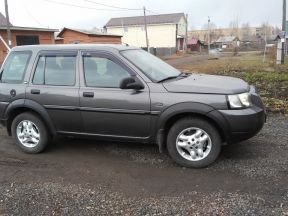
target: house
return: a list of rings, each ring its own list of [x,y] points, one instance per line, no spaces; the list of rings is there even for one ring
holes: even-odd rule
[[[254,35],[247,35],[242,37],[241,36],[240,42],[241,40],[241,45],[240,47],[247,51],[252,49],[257,50],[262,50],[265,44],[265,40],[260,36]]]
[[[42,44],[53,44],[55,43],[54,38],[54,32],[58,31],[55,29],[41,28],[27,27],[13,26],[10,22],[10,26],[12,47],[17,46],[25,45]],[[8,45],[7,28],[7,22],[5,16],[3,16],[0,12],[0,35],[6,42]],[[5,45],[1,40],[0,43],[0,65],[2,64],[8,52],[8,51]]]
[[[199,40],[200,39],[194,38],[189,38],[187,42],[187,47],[188,51],[192,51],[192,52],[194,51],[201,52],[203,47],[204,47],[204,43]]]
[[[219,48],[227,49],[225,48],[229,49],[237,47],[240,45],[240,41],[238,37],[232,36],[226,36],[224,37],[219,37],[219,39],[215,42],[216,46],[221,47]]]
[[[264,43],[264,39],[260,36],[254,35],[247,35],[245,36],[244,36],[240,38],[242,44],[243,43],[249,45],[249,44],[253,45],[254,44],[258,44],[256,45]]]
[[[58,44],[65,44],[86,43],[91,43],[95,44],[99,43],[104,44],[120,44],[122,43],[121,39],[122,35],[113,34],[105,33],[97,31],[89,30],[91,31],[71,28],[68,28],[64,27],[57,35],[55,39],[57,45]]]
[[[154,15],[146,16],[147,29],[147,33],[149,42],[149,47],[160,48],[173,48],[179,50],[183,50],[185,46],[185,37],[187,29],[187,21],[184,13],[174,13],[172,14],[168,14]],[[126,17],[114,18],[110,19],[104,27],[108,33],[113,34],[123,35],[122,41],[127,44],[139,47],[147,47],[146,43],[145,20],[144,16],[135,16],[133,17]]]

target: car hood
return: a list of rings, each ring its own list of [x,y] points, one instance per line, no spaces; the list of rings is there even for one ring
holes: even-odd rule
[[[192,93],[215,94],[234,94],[241,93],[249,91],[249,85],[241,79],[232,77],[200,74],[192,74],[185,78],[171,81],[163,83],[163,85],[167,91],[171,92]]]

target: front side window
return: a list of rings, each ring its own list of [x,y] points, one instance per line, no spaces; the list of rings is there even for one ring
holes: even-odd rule
[[[30,58],[31,54],[30,52],[11,52],[8,57],[3,68],[1,75],[1,81],[5,83],[19,83],[23,80],[24,74]]]
[[[88,56],[84,56],[83,59],[84,74],[85,76],[86,85],[90,87],[94,87],[115,88],[119,88],[120,86],[120,82],[125,78],[130,76],[130,74],[122,67],[118,64],[107,58],[101,57]]]
[[[58,56],[40,56],[36,67],[35,72],[33,79],[33,84],[51,85],[56,86],[72,86],[75,84],[76,66],[76,56],[75,56],[56,55]]]

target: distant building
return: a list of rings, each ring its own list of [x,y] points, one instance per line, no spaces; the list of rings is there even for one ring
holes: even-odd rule
[[[168,14],[154,15],[146,16],[147,30],[148,38],[150,47],[161,48],[174,48],[178,50],[183,50],[185,46],[185,38],[187,26],[187,21],[184,13],[176,13],[172,14]],[[146,47],[145,22],[144,16],[136,16],[132,17],[126,17],[114,18],[110,19],[104,27],[108,33],[112,34],[123,35],[122,41],[127,44],[139,47]]]
[[[226,48],[228,49],[238,47],[240,45],[240,41],[238,37],[232,36],[229,36],[225,37],[221,37],[215,42],[216,46],[220,47],[221,48],[226,49]]]
[[[57,33],[55,40],[57,45],[58,44],[71,44],[84,43],[88,43],[99,44],[97,43],[106,44],[121,44],[121,40],[122,36],[120,35],[111,34],[90,30],[92,31],[69,28],[64,27],[58,34]]]
[[[259,45],[265,43],[265,40],[260,36],[252,35],[250,36],[244,36],[240,38],[241,43],[248,45]]]
[[[231,28],[220,28],[210,29],[210,38],[212,43],[214,42],[220,37],[234,36],[240,38],[240,39],[244,37],[251,36],[256,36],[264,38],[265,37],[265,33],[262,27],[249,27],[245,28],[240,28],[236,30]],[[193,38],[191,37],[197,38],[202,41],[208,42],[208,31],[209,30],[206,29],[202,30],[192,30],[188,32],[189,38]],[[266,35],[270,37],[271,36],[277,34],[273,28],[274,27],[268,26],[267,26],[265,31],[266,31]]]
[[[189,38],[188,40],[187,47],[188,51],[195,52],[195,51],[197,52],[201,52],[203,47],[204,47],[204,45],[199,39],[195,38]]]
[[[13,26],[10,22],[11,37],[12,47],[17,46],[25,45],[44,44],[53,44],[55,43],[54,38],[54,32],[59,31],[55,29],[42,28],[26,27]],[[2,37],[6,42],[8,45],[7,28],[7,21],[5,17],[0,12],[0,34]],[[8,51],[5,45],[0,40],[0,64],[2,64],[8,52]]]

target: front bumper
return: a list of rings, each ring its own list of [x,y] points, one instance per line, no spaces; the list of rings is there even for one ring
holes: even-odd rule
[[[254,136],[262,129],[264,124],[266,121],[266,113],[264,109],[265,108],[260,108],[256,106],[253,106],[253,107],[245,109],[239,110],[219,110],[219,111],[224,118],[228,124],[229,128],[226,138],[227,143],[236,143],[241,141],[246,140]]]
[[[248,108],[235,110],[216,110],[209,113],[209,114],[219,125],[222,129],[223,134],[222,135],[225,140],[227,144],[240,142],[241,141],[246,140],[254,136],[262,129],[264,124],[266,121],[266,112],[264,106],[260,97],[256,92],[255,87],[251,86],[250,90],[252,102],[252,106]]]

